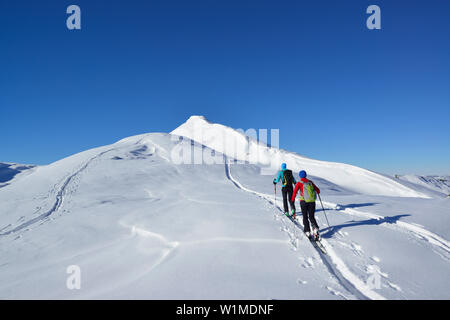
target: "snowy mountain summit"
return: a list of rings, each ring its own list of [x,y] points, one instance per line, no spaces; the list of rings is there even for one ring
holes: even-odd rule
[[[231,158],[255,163],[264,167],[268,165],[272,169],[270,173],[274,174],[282,162],[286,162],[289,168],[296,172],[303,169],[313,176],[320,177],[347,189],[364,194],[406,197],[427,197],[427,196],[403,185],[391,178],[351,165],[315,160],[287,151],[268,147],[266,143],[247,138],[244,133],[222,125],[210,123],[204,116],[192,116],[183,124],[170,133],[177,135],[187,137],[204,145],[225,154]]]
[[[450,299],[449,236],[450,200],[408,181],[388,177],[356,166],[310,159],[293,152],[270,147],[263,141],[248,137],[244,132],[210,122],[201,116],[194,116],[170,133],[151,133],[125,138],[113,144],[85,151],[45,166],[30,167],[19,174],[10,174],[0,187],[0,299],[65,299],[323,299]],[[298,223],[294,223],[282,214],[279,190],[274,194],[273,175],[283,161],[296,173],[302,168],[320,188],[324,208],[317,202],[317,217],[327,255],[318,251],[305,236],[301,228],[301,213],[297,207]],[[68,286],[68,272],[75,266],[81,272],[79,289]],[[201,151],[201,158],[192,148],[191,138]],[[325,212],[331,225],[326,225]]]

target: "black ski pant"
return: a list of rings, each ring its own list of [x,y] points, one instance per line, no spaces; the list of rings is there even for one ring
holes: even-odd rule
[[[287,186],[286,187],[282,187],[283,204],[284,208],[284,213],[289,212],[288,207],[288,200],[291,208],[292,211],[293,209],[295,213],[295,206],[294,202],[290,201],[292,200],[293,190],[292,185],[291,187]]]
[[[315,218],[315,209],[316,205],[315,202],[310,202],[308,203],[304,201],[300,201],[300,204],[303,217],[304,230],[305,232],[309,232],[311,231],[309,222],[311,222],[312,227],[315,228],[319,229],[319,227]]]

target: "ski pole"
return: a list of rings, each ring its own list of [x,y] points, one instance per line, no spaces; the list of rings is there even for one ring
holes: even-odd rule
[[[274,184],[274,195],[275,193],[274,198],[274,205],[276,209],[276,184]]]
[[[329,222],[325,211],[323,205],[320,195],[321,194],[318,194],[321,205],[327,221],[328,227],[331,228]]]

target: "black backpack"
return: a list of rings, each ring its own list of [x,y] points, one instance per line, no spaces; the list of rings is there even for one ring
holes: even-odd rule
[[[283,176],[282,181],[283,186],[292,186],[293,184],[293,179],[294,181],[293,175],[291,170],[286,170],[283,172]]]

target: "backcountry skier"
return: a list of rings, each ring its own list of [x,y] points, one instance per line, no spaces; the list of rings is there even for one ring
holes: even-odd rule
[[[278,173],[276,178],[272,181],[275,186],[281,179],[282,185],[282,191],[284,211],[285,215],[289,217],[290,215],[288,209],[288,200],[290,205],[292,218],[295,218],[295,203],[291,200],[293,193],[293,185],[297,184],[293,176],[292,171],[287,169],[286,163],[282,163],[281,169]],[[295,196],[294,199],[295,201]]]
[[[311,234],[310,221],[312,226],[312,240],[320,240],[319,227],[315,218],[315,208],[316,194],[320,194],[320,189],[310,180],[306,179],[307,173],[303,170],[299,172],[300,181],[296,183],[294,191],[292,196],[291,201],[294,202],[298,191],[300,190],[300,205],[303,217],[304,231],[307,236],[311,238]]]

